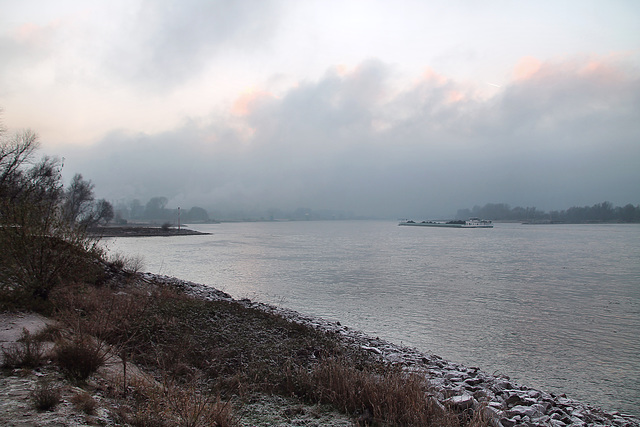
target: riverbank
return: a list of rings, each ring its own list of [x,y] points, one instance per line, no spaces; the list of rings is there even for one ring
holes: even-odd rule
[[[152,226],[137,226],[113,226],[93,228],[89,230],[89,234],[99,237],[149,237],[172,236],[208,235],[209,233],[192,230],[187,228],[183,228]]]
[[[194,343],[211,336],[210,325],[227,340],[240,341],[247,340],[247,346],[240,352],[222,347],[215,350],[216,360],[198,356],[198,362],[219,363],[214,370],[226,369],[243,361],[236,369],[256,357],[256,349],[270,342],[278,346],[259,351],[267,358],[258,364],[288,364],[287,359],[280,360],[277,351],[284,347],[291,361],[315,360],[335,342],[348,349],[353,365],[362,363],[367,358],[379,360],[400,370],[403,374],[427,380],[429,391],[422,397],[443,411],[479,416],[482,422],[471,425],[489,425],[508,427],[519,425],[550,426],[588,425],[639,426],[639,421],[631,416],[602,410],[571,399],[516,384],[507,377],[487,374],[476,368],[448,362],[437,356],[375,338],[335,322],[329,322],[290,310],[246,299],[238,300],[215,288],[166,276],[117,272],[100,288],[68,296],[75,299],[74,311],[80,310],[91,321],[91,311],[98,301],[107,303],[113,324],[108,335],[127,333],[127,344],[138,350],[137,361],[151,360],[164,354],[147,354],[141,347],[145,333],[180,326],[186,321],[204,334],[199,338],[170,332],[164,339],[178,339],[164,363],[180,358],[175,349],[181,348],[188,353]],[[52,413],[39,413],[28,408],[25,399],[44,377],[61,383],[61,375],[51,363],[33,370],[17,369],[2,377],[3,390],[7,390],[0,398],[0,407],[7,409],[0,420],[9,425],[23,421],[38,425],[94,425],[99,422],[110,424],[122,419],[133,404],[124,397],[148,392],[151,387],[146,385],[139,390],[141,384],[152,384],[165,375],[148,367],[133,365],[133,359],[124,364],[119,355],[127,354],[123,349],[110,352],[108,369],[102,369],[83,386],[68,384],[61,386],[62,404]],[[355,425],[367,414],[351,413],[349,417],[325,406],[312,405],[276,394],[253,393],[250,397],[232,401],[237,414],[237,425],[322,426]],[[18,315],[12,319],[3,318],[3,325],[11,325],[14,343],[22,326],[45,325],[50,320]],[[80,396],[88,395],[98,404],[92,415],[84,414],[74,406],[73,400]],[[321,341],[286,342],[303,329],[316,331]],[[167,308],[156,312],[152,304],[142,302],[143,296],[159,292],[160,307],[166,299]],[[193,304],[178,298],[175,303],[167,301],[169,289],[195,297]],[[186,378],[192,378],[191,370],[211,369],[190,367],[180,361],[171,370],[180,370]],[[170,320],[176,308],[188,317]],[[264,312],[269,319],[284,319],[285,323],[262,320]],[[132,308],[142,304],[144,311],[138,314]],[[105,285],[113,287],[114,294],[106,293]],[[197,301],[213,303],[213,308],[208,308]],[[240,327],[241,323],[249,325],[250,330]],[[135,324],[143,314],[146,320]],[[162,341],[155,349],[167,344]]]
[[[139,425],[170,426],[177,425],[165,420],[163,424],[144,424],[141,416],[138,423],[128,423],[132,409],[130,404],[123,396],[122,383],[130,382],[129,393],[133,393],[142,384],[151,384],[155,382],[152,376],[129,361],[126,366],[118,355],[110,355],[103,366],[87,380],[80,383],[67,380],[55,363],[49,363],[30,369],[18,368],[6,369],[3,352],[0,353],[0,387],[0,425],[10,427],[80,427],[122,425]],[[352,418],[327,405],[307,405],[295,399],[265,394],[253,395],[250,401],[243,402],[242,408],[234,407],[237,412],[229,424],[216,424],[222,426],[269,427],[275,425],[282,427],[306,426],[327,427],[354,427]],[[56,321],[35,313],[0,313],[0,349],[7,351],[19,345],[26,330],[33,336],[56,327]],[[35,395],[46,387],[57,392],[58,403],[52,408],[44,410],[34,407],[33,400]],[[47,344],[43,358],[54,344]],[[193,426],[209,427],[209,424],[197,423]]]
[[[337,335],[350,344],[366,350],[379,356],[387,362],[401,367],[406,371],[424,376],[437,391],[435,396],[440,404],[444,406],[455,406],[460,409],[471,408],[483,411],[491,425],[509,427],[518,425],[541,426],[578,426],[595,425],[618,426],[640,426],[640,419],[614,411],[608,411],[585,404],[569,398],[563,394],[557,395],[514,383],[508,376],[488,374],[475,367],[468,367],[447,361],[436,355],[423,353],[415,349],[391,343],[348,328],[338,323],[327,322],[321,319],[305,316],[295,311],[244,299],[239,302],[250,308],[279,314],[295,322]],[[210,287],[169,277],[146,274],[147,279],[153,278],[180,289],[189,294],[208,300],[223,298],[230,298],[227,294]]]

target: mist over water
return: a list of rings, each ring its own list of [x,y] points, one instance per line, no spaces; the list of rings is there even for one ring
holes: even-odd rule
[[[330,320],[470,366],[477,366],[490,373],[500,372],[523,384],[578,399],[607,409],[640,415],[636,405],[640,398],[640,265],[640,225],[581,225],[525,226],[518,224],[496,224],[495,229],[451,229],[398,227],[395,222],[373,221],[228,223],[191,227],[214,234],[207,236],[105,239],[109,250],[144,257],[147,271],[170,275],[217,287],[235,296],[276,304]]]

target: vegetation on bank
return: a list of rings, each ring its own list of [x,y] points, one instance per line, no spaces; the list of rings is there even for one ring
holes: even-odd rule
[[[81,387],[108,359],[119,358],[125,372],[102,391],[120,402],[115,423],[137,426],[232,426],[240,423],[237,409],[257,394],[283,395],[314,404],[328,404],[350,415],[357,425],[485,425],[480,412],[444,407],[434,399],[425,376],[408,373],[359,348],[344,343],[339,336],[288,320],[279,315],[249,308],[236,301],[207,301],[190,297],[173,288],[145,280],[137,272],[139,261],[118,257],[108,260],[86,228],[99,216],[103,205],[94,203],[90,184],[78,177],[67,190],[62,186],[59,162],[46,157],[37,163],[32,159],[38,144],[34,133],[24,132],[8,138],[0,131],[0,310],[27,310],[41,312],[57,320],[59,325],[34,336],[25,333],[19,345],[3,350],[4,368],[34,368],[51,359],[69,381]],[[33,392],[34,404],[43,409],[54,407],[61,397],[55,387],[45,384]],[[125,373],[135,365],[150,374],[131,383]],[[78,393],[76,402],[91,411],[95,406],[90,397]],[[52,352],[44,352],[42,342],[55,342]]]
[[[467,219],[472,216],[490,220],[501,221],[545,222],[566,223],[640,223],[640,205],[628,204],[622,207],[614,207],[612,203],[606,201],[592,206],[572,207],[566,210],[545,212],[532,207],[523,208],[519,207],[511,208],[508,204],[500,203],[490,203],[483,206],[475,206],[471,209],[459,209],[456,215],[456,219]]]
[[[124,376],[117,379],[104,390],[122,403],[116,422],[126,425],[147,426],[200,425],[239,426],[242,406],[259,395],[270,394],[285,396],[311,404],[327,404],[352,416],[356,425],[484,425],[479,412],[456,412],[437,403],[430,395],[430,387],[424,376],[410,374],[381,360],[366,350],[346,344],[335,334],[292,322],[279,315],[249,308],[237,301],[207,301],[188,296],[173,288],[142,280],[141,275],[106,266],[96,283],[70,283],[54,288],[47,299],[48,313],[62,325],[37,337],[26,337],[20,350],[14,350],[6,365],[13,368],[38,366],[46,357],[36,344],[41,340],[53,338],[56,343],[51,357],[70,381],[80,385],[109,357],[118,356],[131,368],[133,364],[151,374],[152,380],[128,382]],[[55,390],[41,390],[42,395],[55,396]]]
[[[33,157],[38,147],[37,135],[29,131],[20,132],[11,137],[6,137],[0,128],[0,249],[0,292],[4,299],[20,305],[26,301],[46,301],[53,288],[69,281],[89,280],[97,274],[96,261],[101,257],[95,241],[87,237],[86,230],[88,226],[97,224],[110,213],[104,201],[94,201],[91,183],[83,180],[81,175],[76,175],[68,189],[64,189],[61,180],[61,163],[57,160],[46,156],[37,162]]]

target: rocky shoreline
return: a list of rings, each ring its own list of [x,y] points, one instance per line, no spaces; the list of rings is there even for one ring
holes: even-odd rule
[[[564,395],[556,395],[517,384],[504,375],[490,375],[474,367],[467,367],[447,361],[435,355],[426,354],[415,349],[391,343],[344,326],[317,318],[305,316],[295,311],[249,300],[243,298],[240,303],[249,308],[280,314],[291,321],[307,325],[335,334],[351,345],[358,346],[377,355],[384,360],[403,367],[406,371],[425,375],[435,390],[431,398],[441,406],[454,406],[460,409],[473,408],[484,412],[494,426],[499,427],[528,426],[552,426],[556,427],[573,426],[640,426],[640,419],[615,411],[606,411],[568,398]],[[230,295],[211,287],[171,277],[144,273],[143,280],[159,282],[178,288],[191,295],[208,300],[234,300]]]

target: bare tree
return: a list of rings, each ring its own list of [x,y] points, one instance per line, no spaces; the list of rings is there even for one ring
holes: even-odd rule
[[[96,266],[89,260],[97,255],[95,241],[87,237],[82,230],[71,227],[61,217],[61,198],[64,193],[61,181],[61,164],[54,158],[46,157],[34,164],[30,161],[38,146],[37,137],[32,131],[18,132],[13,138],[5,139],[3,133],[0,145],[0,294],[4,300],[17,302],[32,298],[47,299],[51,289],[71,277],[78,279],[90,273]]]
[[[94,186],[90,181],[84,180],[81,174],[75,174],[68,188],[64,193],[64,199],[62,203],[62,213],[64,220],[71,224],[91,222],[94,196],[93,192]]]
[[[0,197],[12,197],[20,186],[19,182],[23,176],[23,168],[32,158],[34,153],[39,147],[38,135],[30,130],[26,130],[18,132],[10,138],[5,138],[6,129],[0,126]]]
[[[107,225],[113,219],[115,215],[113,205],[105,199],[99,199],[95,205],[93,219],[95,224],[100,224]]]

